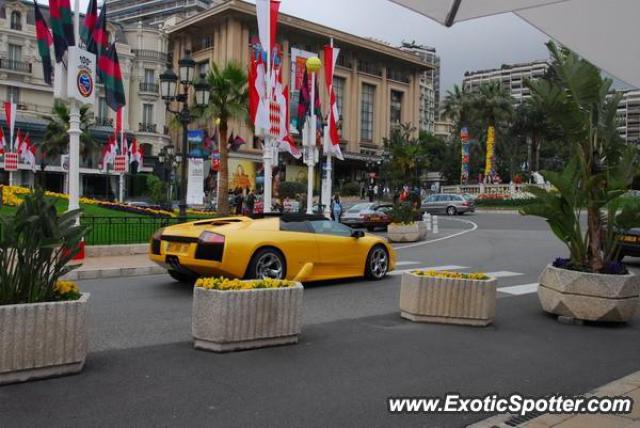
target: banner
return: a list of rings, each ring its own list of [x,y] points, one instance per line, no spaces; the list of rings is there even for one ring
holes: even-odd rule
[[[188,130],[187,133],[187,138],[189,150],[189,156],[202,158],[206,157],[203,147],[205,134],[204,130]]]
[[[228,172],[229,178],[229,189],[235,189],[239,188],[244,189],[256,189],[256,164],[253,160],[237,159],[229,159],[228,164],[229,168]]]
[[[461,175],[460,184],[467,184],[469,179],[470,171],[470,138],[468,130],[466,127],[463,127],[460,132],[461,148]]]
[[[188,163],[187,199],[187,205],[202,205],[204,201],[204,160],[200,158],[189,158]]]
[[[317,54],[315,53],[295,48],[291,48],[291,64],[290,83],[289,87],[291,92],[289,109],[290,113],[291,123],[293,125],[293,129],[298,129],[297,116],[300,90],[306,65],[306,61],[308,58],[317,56]]]
[[[487,142],[486,153],[485,176],[485,180],[492,178],[495,174],[495,129],[493,126],[489,126],[487,130]]]

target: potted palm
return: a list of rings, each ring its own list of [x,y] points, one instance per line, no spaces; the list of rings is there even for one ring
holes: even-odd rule
[[[192,331],[195,348],[219,352],[224,352],[296,343],[301,330],[303,301],[303,287],[299,282],[271,279],[264,279],[244,281],[221,278],[201,278],[195,283],[194,291],[192,321]]]
[[[85,227],[76,225],[77,210],[58,215],[53,201],[44,196],[41,190],[25,196],[13,217],[0,216],[0,333],[0,384],[17,382],[78,372],[84,367],[87,351],[87,314],[89,294],[80,293],[75,283],[59,279],[75,267],[67,264],[78,251],[80,241],[85,232]]]
[[[425,239],[427,231],[424,223],[416,220],[419,216],[417,210],[414,209],[412,203],[408,202],[397,203],[387,214],[391,222],[388,226],[388,239],[392,242],[413,242]]]
[[[549,115],[549,120],[562,130],[564,139],[572,146],[574,155],[561,172],[544,172],[545,176],[553,186],[552,190],[530,189],[538,201],[521,209],[522,214],[545,218],[554,234],[568,247],[569,257],[557,259],[544,270],[539,281],[538,295],[543,309],[550,313],[582,320],[624,322],[634,315],[639,302],[640,279],[629,272],[619,260],[618,238],[628,229],[640,226],[640,206],[636,204],[621,204],[621,198],[627,191],[638,171],[638,148],[627,146],[617,133],[616,112],[621,97],[610,93],[612,80],[602,78],[597,68],[568,50],[559,49],[552,43],[548,43],[553,61],[548,78],[530,83],[534,101]],[[581,216],[586,210],[586,230],[581,222]]]

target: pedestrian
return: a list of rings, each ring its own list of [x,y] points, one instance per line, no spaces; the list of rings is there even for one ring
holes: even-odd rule
[[[242,214],[243,202],[244,199],[242,193],[242,189],[238,186],[235,191],[235,213],[236,215],[240,215]]]
[[[364,185],[362,185],[361,190],[361,199],[365,199],[366,193],[366,189]]]
[[[255,193],[253,189],[250,189],[245,201],[245,215],[251,217],[253,216],[254,212],[255,205],[256,199]]]
[[[332,198],[331,206],[331,210],[332,220],[338,222],[340,222],[340,218],[343,211],[343,208],[338,194],[335,194],[333,200]]]
[[[379,187],[376,183],[373,188],[373,192],[375,197],[379,197]]]

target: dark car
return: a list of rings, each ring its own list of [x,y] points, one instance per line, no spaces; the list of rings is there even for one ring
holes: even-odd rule
[[[433,194],[423,201],[421,205],[421,211],[431,214],[444,214],[451,215],[462,214],[475,211],[475,203],[472,196],[465,194],[446,194]]]
[[[640,257],[640,228],[633,228],[628,231],[624,234],[619,237],[620,249],[620,260],[627,256]]]

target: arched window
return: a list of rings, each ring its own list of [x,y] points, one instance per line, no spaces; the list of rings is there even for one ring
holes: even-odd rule
[[[10,25],[11,29],[16,30],[22,30],[22,17],[20,12],[18,11],[13,11],[11,12]]]

